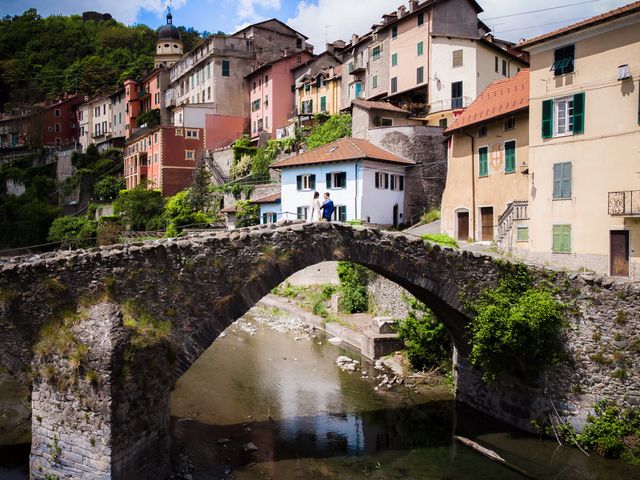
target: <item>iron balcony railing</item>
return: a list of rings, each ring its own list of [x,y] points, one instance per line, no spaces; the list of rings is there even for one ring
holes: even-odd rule
[[[462,97],[458,97],[436,101],[429,104],[429,113],[434,113],[442,111],[465,108],[469,106],[472,102],[472,98],[464,96]]]
[[[640,190],[631,190],[627,191],[608,192],[608,214],[614,216],[640,216]]]

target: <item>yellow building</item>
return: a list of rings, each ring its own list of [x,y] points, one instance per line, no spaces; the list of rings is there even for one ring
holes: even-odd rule
[[[294,70],[296,101],[296,113],[303,120],[319,113],[325,113],[331,115],[339,113],[341,105],[341,80],[342,66],[337,58],[330,53],[326,52],[307,62]]]
[[[524,42],[519,46],[531,53],[529,159],[531,184],[529,214],[531,218],[529,236],[530,258],[569,268],[582,268],[604,274],[640,278],[640,34],[640,1]]]
[[[441,230],[460,241],[496,241],[505,248],[526,249],[528,240],[528,217],[527,212],[528,178],[526,167],[528,163],[528,143],[529,70],[522,70],[513,78],[494,81],[468,107],[447,131],[451,135],[448,148],[448,164],[446,184],[441,207]]]

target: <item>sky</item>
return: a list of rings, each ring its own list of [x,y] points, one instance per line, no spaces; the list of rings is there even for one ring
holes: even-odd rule
[[[275,17],[308,36],[317,53],[323,50],[326,42],[338,39],[348,40],[353,33],[363,34],[379,21],[382,13],[394,11],[403,3],[407,4],[409,0],[171,0],[174,24],[194,28],[201,31],[233,33],[242,27],[255,22]],[[479,17],[493,29],[497,37],[513,41],[538,35],[629,3],[631,0],[507,0],[477,0],[485,11]],[[168,0],[0,0],[0,16],[19,14],[29,8],[36,8],[41,15],[46,16],[54,14],[78,14],[88,10],[110,13],[117,20],[127,24],[142,23],[154,28],[164,24]]]

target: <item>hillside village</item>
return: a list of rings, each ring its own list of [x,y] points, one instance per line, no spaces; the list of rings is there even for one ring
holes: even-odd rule
[[[125,203],[140,198],[153,221],[134,221],[130,214],[121,226],[130,230],[165,230],[175,236],[184,229],[225,224],[227,228],[292,219],[310,219],[313,192],[329,192],[336,207],[331,220],[403,229],[419,223],[428,213],[440,211],[440,223],[431,225],[463,248],[492,250],[546,266],[640,279],[640,1],[516,44],[496,38],[478,16],[483,10],[474,0],[411,0],[393,12],[383,13],[371,30],[329,43],[318,55],[306,36],[276,19],[259,22],[229,35],[211,34],[187,51],[170,10],[157,33],[153,70],[125,79],[119,89],[97,97],[78,90],[39,105],[24,105],[0,115],[0,158],[4,196],[21,197],[30,187],[23,176],[11,175],[15,166],[38,168],[57,179],[59,210],[75,219],[62,235],[46,237],[55,246],[68,240],[115,236]],[[113,183],[110,193],[98,195],[95,188],[105,171]],[[37,236],[31,242],[5,241],[7,247],[35,245]],[[95,224],[90,228],[76,219],[82,216]]]

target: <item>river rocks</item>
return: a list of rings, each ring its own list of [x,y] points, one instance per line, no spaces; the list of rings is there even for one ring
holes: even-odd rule
[[[244,451],[251,452],[253,452],[259,450],[259,448],[252,442],[247,442],[243,447]]]
[[[336,359],[336,363],[339,368],[344,371],[351,372],[355,371],[357,367],[360,362],[356,360],[350,358],[346,356],[340,356]]]

